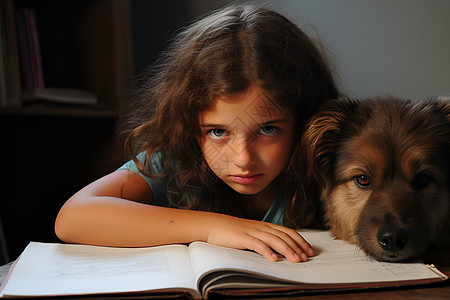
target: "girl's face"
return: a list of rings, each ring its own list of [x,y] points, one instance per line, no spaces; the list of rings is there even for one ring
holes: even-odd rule
[[[238,193],[249,195],[253,195],[262,191],[271,184],[284,168],[290,158],[295,130],[295,124],[292,114],[272,100],[257,86],[252,86],[244,92],[217,98],[209,110],[200,113],[199,121],[202,132],[199,142],[206,161],[212,171],[222,180]]]

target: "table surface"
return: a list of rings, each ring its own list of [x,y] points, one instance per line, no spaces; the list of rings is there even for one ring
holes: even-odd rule
[[[450,299],[450,279],[444,282],[433,284],[403,287],[362,290],[339,292],[315,292],[312,294],[306,294],[296,297],[281,297],[275,298],[271,297],[270,299],[313,299],[317,300],[328,299],[344,299],[348,300],[365,299],[390,299],[424,299],[428,300],[435,299]],[[442,272],[450,277],[450,249],[440,249],[438,250],[430,250],[421,257],[422,261],[427,264],[433,264]],[[13,262],[0,266],[0,285],[6,276],[9,269]],[[261,299],[265,298],[257,298]]]

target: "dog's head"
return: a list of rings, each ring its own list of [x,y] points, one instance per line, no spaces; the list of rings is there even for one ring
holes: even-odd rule
[[[390,261],[404,261],[416,257],[432,243],[441,239],[440,233],[449,228],[450,202],[450,98],[440,98],[419,102],[403,100],[387,96],[373,99],[357,100],[342,99],[330,102],[309,123],[304,138],[310,172],[321,187],[321,196],[324,206],[327,223],[335,237],[357,244],[368,254],[379,260]]]

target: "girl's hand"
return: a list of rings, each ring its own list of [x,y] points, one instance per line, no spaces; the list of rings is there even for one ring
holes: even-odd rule
[[[253,220],[243,219],[224,215],[222,217],[215,219],[207,237],[207,242],[217,245],[240,249],[247,249],[252,250],[262,255],[268,260],[275,261],[279,258],[275,251],[284,256],[291,262],[303,262],[309,260],[307,258],[315,255],[309,243],[295,230],[282,226],[270,223]]]

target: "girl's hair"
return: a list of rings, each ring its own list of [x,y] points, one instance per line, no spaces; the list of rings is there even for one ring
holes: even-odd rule
[[[216,177],[205,161],[197,140],[201,133],[198,119],[199,113],[208,109],[219,96],[245,91],[252,85],[257,85],[279,106],[292,112],[296,121],[296,132],[293,153],[286,168],[279,176],[281,187],[288,198],[284,221],[286,226],[295,227],[316,225],[318,205],[312,197],[307,197],[306,175],[300,143],[306,122],[322,102],[338,96],[338,90],[326,58],[312,40],[294,24],[281,15],[269,9],[252,5],[236,5],[219,10],[195,22],[178,33],[169,48],[150,71],[149,77],[143,86],[141,106],[134,110],[141,112],[134,130],[128,135],[126,142],[126,153],[133,159],[144,174],[151,177],[167,176],[169,197],[173,205],[194,209],[220,212],[243,217],[252,209],[245,205],[245,201],[239,201],[240,195]],[[156,152],[162,155],[166,172],[162,174],[154,174],[137,160],[136,155],[144,150],[148,162]]]

